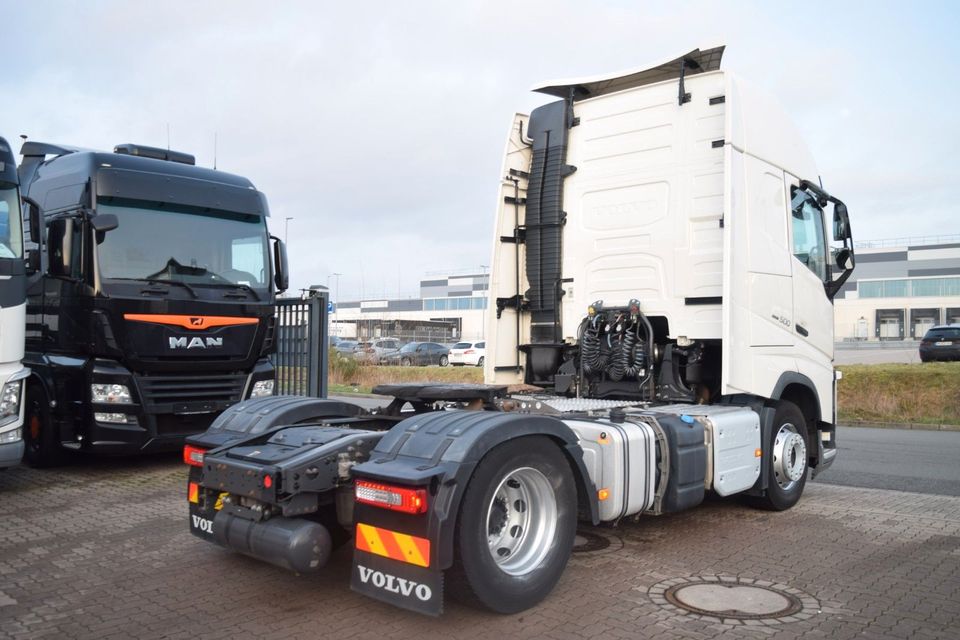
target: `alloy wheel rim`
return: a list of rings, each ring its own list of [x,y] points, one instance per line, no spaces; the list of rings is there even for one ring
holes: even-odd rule
[[[803,477],[806,471],[807,462],[806,445],[796,426],[791,423],[785,423],[779,429],[774,439],[773,450],[773,468],[776,481],[782,490],[789,491],[795,487]]]
[[[494,561],[503,572],[513,576],[525,575],[535,569],[548,553],[557,528],[558,508],[553,486],[543,473],[531,467],[524,467],[514,470],[501,480],[488,505],[486,517],[486,532],[489,552]]]

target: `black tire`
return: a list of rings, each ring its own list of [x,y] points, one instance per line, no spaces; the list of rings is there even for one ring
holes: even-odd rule
[[[446,584],[452,595],[466,604],[486,608],[499,613],[508,614],[526,610],[542,600],[552,591],[562,574],[571,554],[577,523],[577,493],[570,465],[557,445],[545,437],[531,436],[516,439],[495,447],[481,460],[466,489],[460,507],[455,531],[454,564]],[[510,524],[512,518],[518,518],[531,531],[540,531],[542,535],[531,537],[519,526]],[[511,500],[524,487],[528,487],[529,506],[521,500]],[[504,546],[516,544],[512,557]],[[499,521],[499,539],[491,542]],[[537,492],[548,498],[537,502]],[[534,543],[540,536],[545,540],[540,544]],[[550,509],[551,495],[555,511]],[[520,564],[509,567],[514,560]],[[495,561],[495,552],[501,559]]]
[[[439,366],[444,367],[448,366],[449,362],[448,356],[446,355],[441,355],[439,359]]]
[[[768,486],[764,495],[751,497],[749,501],[755,507],[767,510],[784,511],[794,506],[802,495],[809,472],[809,442],[805,418],[799,408],[789,401],[778,401],[772,428],[770,451],[764,451],[764,462],[767,466],[768,474]],[[802,472],[798,477],[793,477],[785,470],[790,469],[795,476],[802,463]],[[793,433],[799,435],[802,440],[802,448],[796,438]],[[795,446],[790,446],[790,441],[794,442]]]
[[[484,356],[481,356],[478,360],[477,367],[483,367],[484,365]]]
[[[33,468],[48,468],[57,466],[63,463],[64,451],[59,440],[54,433],[46,393],[40,384],[29,384],[27,390],[24,423],[24,459]]]
[[[408,358],[402,358],[400,361],[400,365],[403,366],[410,366],[412,365],[412,361]]]

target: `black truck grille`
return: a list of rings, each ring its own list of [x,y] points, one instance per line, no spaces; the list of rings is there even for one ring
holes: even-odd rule
[[[142,375],[137,377],[138,386],[143,397],[143,404],[160,412],[187,413],[195,411],[220,410],[241,400],[247,378],[247,374],[179,375],[167,375]]]

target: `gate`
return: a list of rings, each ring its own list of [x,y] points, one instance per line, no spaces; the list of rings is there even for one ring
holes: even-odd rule
[[[276,369],[276,395],[301,395],[319,397],[327,397],[328,345],[327,333],[328,319],[328,295],[326,291],[320,291],[307,299],[278,299],[276,303],[276,351],[271,357]]]

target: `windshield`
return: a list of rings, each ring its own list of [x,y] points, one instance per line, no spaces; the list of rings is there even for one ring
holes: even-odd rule
[[[0,258],[22,258],[22,218],[20,208],[18,191],[16,187],[0,187]]]
[[[256,215],[182,209],[172,209],[168,206],[152,207],[139,202],[134,206],[110,200],[98,203],[97,214],[115,214],[119,222],[117,228],[105,233],[103,241],[97,248],[101,277],[108,279],[152,279],[177,281],[192,285],[239,285],[259,289],[268,289],[269,275],[267,233],[264,218]]]
[[[943,328],[938,328],[932,329],[924,336],[923,340],[946,339],[956,339],[960,338],[960,327],[956,328],[947,327]]]

